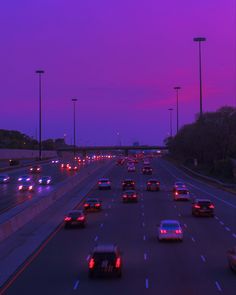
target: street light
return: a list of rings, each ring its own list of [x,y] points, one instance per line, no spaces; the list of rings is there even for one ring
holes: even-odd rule
[[[199,46],[199,71],[200,87],[200,118],[202,118],[203,111],[202,108],[202,73],[201,56],[201,42],[207,41],[206,40],[206,38],[202,37],[195,37],[197,38],[193,38],[194,43],[195,42],[198,42]]]
[[[170,135],[172,138],[173,133],[172,135],[172,114],[173,108],[170,108],[168,109],[170,113]]]
[[[41,88],[41,76],[44,72],[44,70],[36,70],[36,74],[40,75],[39,76],[39,160],[42,160],[42,105],[41,100],[42,102],[41,91],[42,93]]]
[[[174,87],[174,88],[176,91],[176,111],[177,125],[177,134],[179,130],[179,100],[178,91],[182,88],[178,86]]]
[[[78,100],[74,98],[73,100],[72,98],[73,106],[73,119],[74,117],[73,121],[73,125],[75,126],[73,126],[74,132],[74,158],[75,160],[76,148],[76,131],[75,116],[75,105],[77,101]]]

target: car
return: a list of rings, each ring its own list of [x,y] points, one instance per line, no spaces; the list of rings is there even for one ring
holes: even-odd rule
[[[192,204],[192,215],[197,216],[209,216],[214,217],[214,211],[215,207],[213,203],[213,202],[208,199],[195,199]]]
[[[10,177],[6,174],[2,175],[0,175],[0,184],[5,184],[10,182]]]
[[[67,228],[74,226],[86,227],[86,217],[83,211],[84,210],[73,210],[69,212],[68,213],[64,218],[64,227]]]
[[[144,166],[142,169],[142,174],[148,175],[152,175],[152,168],[149,166]]]
[[[70,171],[77,171],[78,170],[78,166],[77,165],[73,165],[69,164],[68,166],[67,164],[67,170]]]
[[[189,201],[190,199],[190,193],[188,189],[186,188],[178,188],[174,191],[176,192],[173,192],[173,198],[175,201],[180,200],[184,200]]]
[[[158,237],[159,241],[166,240],[177,240],[182,241],[183,239],[183,231],[179,222],[180,221],[174,220],[162,220],[158,228]]]
[[[31,176],[27,175],[23,175],[18,177],[18,182],[24,182],[31,181]]]
[[[123,165],[125,161],[123,158],[120,158],[119,160],[118,158],[116,164],[119,165]]]
[[[107,276],[114,275],[118,277],[122,277],[122,261],[121,252],[118,246],[117,245],[109,244],[102,244],[95,246],[90,256],[89,257],[88,263],[89,273],[89,277],[92,278],[95,276]]]
[[[127,169],[129,173],[130,172],[135,172],[136,170],[135,165],[128,165]]]
[[[18,191],[33,191],[34,189],[34,184],[30,181],[23,181],[19,184],[18,185]]]
[[[111,181],[107,178],[100,178],[98,181],[98,188],[99,190],[106,189],[111,189]]]
[[[179,188],[187,188],[187,186],[181,181],[176,181],[174,184],[173,188],[173,192],[174,192]]]
[[[122,195],[122,198],[123,202],[138,202],[138,193],[134,190],[129,190],[125,191]]]
[[[87,198],[84,203],[83,207],[85,212],[90,211],[100,211],[102,208],[102,202],[97,198]]]
[[[62,168],[66,168],[71,165],[68,163],[64,163],[66,162],[62,163],[61,163],[60,167]]]
[[[147,191],[159,191],[160,189],[160,181],[159,181],[156,179],[149,179],[146,184],[146,187]]]
[[[59,162],[59,160],[57,159],[55,159],[50,162],[54,164],[60,163]]]
[[[29,168],[29,172],[32,173],[37,174],[35,173],[40,173],[42,169],[41,168],[39,165],[34,165],[36,166],[33,166]]]
[[[50,185],[52,183],[52,179],[51,176],[42,176],[38,181],[39,184],[42,185]]]
[[[232,271],[236,272],[236,246],[232,247],[234,248],[228,249],[227,253],[227,257],[229,265],[229,267],[230,267]]]
[[[143,161],[144,165],[150,165],[150,163],[149,159],[144,159]]]
[[[19,165],[20,163],[20,161],[16,159],[10,159],[9,161],[9,165],[12,166]]]
[[[135,181],[131,179],[125,179],[122,183],[122,188],[123,192],[125,190],[135,190]]]

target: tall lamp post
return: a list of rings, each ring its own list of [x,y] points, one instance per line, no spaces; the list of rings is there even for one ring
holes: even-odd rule
[[[73,100],[72,98],[73,106],[73,129],[74,137],[73,135],[74,139],[73,149],[74,151],[74,158],[75,160],[76,150],[76,125],[75,121],[76,123],[75,118],[75,106],[77,101],[78,100],[74,98]]]
[[[176,90],[176,117],[177,123],[176,121],[177,125],[176,124],[177,128],[176,126],[177,129],[177,134],[179,130],[179,89],[180,91],[181,87],[177,86],[173,88]]]
[[[169,118],[170,122],[170,136],[172,137],[173,136],[172,129],[172,114],[173,108],[170,108],[168,109],[170,113],[170,120]]]
[[[41,80],[41,76],[44,72],[44,70],[36,70],[36,74],[38,74],[39,78],[39,160],[42,160],[42,97]]]
[[[199,46],[199,72],[200,88],[200,118],[202,118],[203,111],[202,108],[202,73],[201,56],[201,42],[207,41],[205,37],[195,37],[197,38],[193,38],[194,43],[195,42],[198,42]]]

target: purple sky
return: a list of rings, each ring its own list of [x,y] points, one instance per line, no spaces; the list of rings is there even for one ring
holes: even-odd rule
[[[180,126],[193,121],[199,109],[199,92],[197,44],[192,41],[193,37],[203,36],[208,39],[203,45],[203,111],[213,111],[223,105],[236,105],[236,0],[169,0],[163,1],[149,0],[7,0],[0,3],[0,34],[1,38],[0,55],[1,62],[0,79],[1,95],[0,128],[18,130],[35,137],[37,133],[38,123],[38,80],[34,70],[41,68],[45,70],[43,77],[43,138],[54,138],[66,136],[67,143],[72,143],[73,123],[71,98],[77,98],[77,143],[83,145],[119,144],[129,144],[137,140],[142,144],[162,144],[163,139],[169,134],[169,107],[175,108],[176,98],[173,87],[177,85],[181,86],[179,107],[180,117]],[[176,131],[175,112],[173,114],[173,127]]]

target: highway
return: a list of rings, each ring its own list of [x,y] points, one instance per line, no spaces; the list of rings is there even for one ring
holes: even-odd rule
[[[107,176],[112,179],[112,191],[99,191],[95,185],[87,195],[101,198],[103,202],[103,210],[98,213],[88,213],[88,226],[84,229],[77,228],[66,230],[62,227],[40,252],[40,254],[36,257],[10,286],[5,293],[10,295],[21,294],[58,294],[101,294],[106,295],[131,294],[140,295],[144,294],[179,295],[212,295],[217,294],[236,295],[236,275],[229,269],[226,258],[226,250],[236,244],[236,197],[231,194],[189,177],[171,164],[162,159],[152,159],[151,164],[154,171],[152,177],[140,174],[142,163],[136,164],[137,172],[127,172],[126,166],[115,166]],[[87,262],[88,256],[95,244],[105,242],[118,243],[123,253],[123,269],[122,278],[101,278],[89,279]],[[188,186],[193,197],[210,198],[215,204],[215,218],[205,217],[192,217],[191,212],[191,202],[174,202],[171,190],[176,179],[182,179]],[[157,238],[157,225],[163,219],[179,219],[185,232],[183,242],[159,242]],[[132,178],[137,182],[137,186],[140,196],[138,203],[122,204],[121,199],[121,182],[126,177]],[[147,192],[145,188],[146,180],[153,177],[159,178],[161,185],[161,192]]]
[[[10,182],[5,184],[0,184],[0,214],[3,213],[24,202],[30,200],[38,195],[49,194],[55,188],[57,184],[71,176],[75,175],[77,173],[82,169],[83,169],[84,165],[78,165],[79,169],[78,172],[71,172],[60,168],[60,164],[54,164],[50,162],[39,165],[42,167],[42,172],[39,174],[29,174],[29,167],[21,168],[17,168],[13,170],[0,173],[1,174],[8,174],[10,177]],[[26,174],[30,175],[34,184],[35,182],[35,188],[33,192],[28,192],[24,191],[22,192],[18,191],[17,185],[19,184],[18,177]],[[48,175],[52,177],[52,184],[47,186],[38,184],[38,181],[41,176],[48,176]]]

